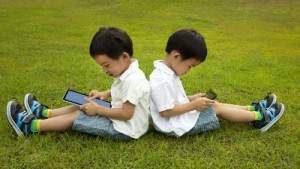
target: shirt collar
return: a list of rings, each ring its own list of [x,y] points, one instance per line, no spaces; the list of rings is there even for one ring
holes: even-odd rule
[[[162,60],[156,60],[158,61],[154,61],[154,67],[159,70],[171,76],[176,76],[175,72],[174,71],[164,64]]]
[[[115,79],[116,80],[120,79],[122,82],[125,78],[126,80],[126,77],[135,72],[139,69],[139,65],[137,60],[135,59],[131,59],[131,63],[128,68],[128,69],[123,72],[120,76]]]

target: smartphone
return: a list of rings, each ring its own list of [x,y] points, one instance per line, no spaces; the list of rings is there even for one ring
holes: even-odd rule
[[[63,101],[65,101],[69,103],[78,105],[80,106],[86,103],[87,103],[85,99],[85,98],[89,98],[89,96],[85,94],[72,90],[68,89],[65,94],[63,98]],[[98,99],[91,99],[99,105],[106,107],[111,108],[111,103],[107,101],[105,101]]]
[[[214,100],[217,98],[217,94],[211,89],[210,88],[208,92],[206,92],[207,96],[205,96],[209,99]]]

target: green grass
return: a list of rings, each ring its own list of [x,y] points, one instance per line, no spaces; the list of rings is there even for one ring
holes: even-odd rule
[[[82,1],[75,0],[17,1],[0,0],[0,109],[0,160],[1,168],[168,168],[300,168],[300,149],[299,106],[298,95],[300,88],[300,14],[299,10],[300,2],[296,0],[278,1],[240,0],[178,1],[157,0],[149,1]],[[253,129],[246,124],[234,124],[221,120],[221,129],[191,137],[171,138],[158,133],[151,127],[148,133],[140,139],[127,143],[108,140],[71,131],[60,133],[45,133],[17,139],[7,121],[5,115],[7,102],[11,100],[22,102],[24,95],[31,91],[46,105],[55,108],[69,105],[60,100],[66,89],[70,88],[84,92],[88,92],[92,89],[104,90],[109,88],[113,80],[106,76],[90,57],[88,49],[91,38],[100,26],[117,26],[127,31],[134,43],[134,56],[139,59],[141,68],[148,76],[153,69],[152,61],[165,57],[164,49],[167,39],[174,31],[183,28],[192,28],[201,32],[206,39],[209,50],[207,60],[182,78],[187,94],[207,91],[210,87],[219,94],[219,101],[244,105],[263,97],[269,92],[276,93],[279,101],[285,103],[286,111],[282,119],[265,134]]]

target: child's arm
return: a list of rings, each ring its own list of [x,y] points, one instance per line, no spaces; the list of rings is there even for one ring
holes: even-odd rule
[[[109,108],[101,106],[100,106],[89,98],[85,100],[87,101],[87,103],[81,106],[80,109],[89,115],[99,115],[114,119],[121,120],[128,120],[132,118],[135,109],[135,105],[132,104],[128,101],[124,103],[123,102],[122,108]]]
[[[196,100],[186,103],[182,104],[178,104],[176,105],[171,109],[160,112],[160,115],[163,117],[168,117],[177,116],[185,113],[188,112],[195,110],[201,111],[205,110],[212,105],[216,101],[208,99],[204,97],[201,98],[195,99]]]

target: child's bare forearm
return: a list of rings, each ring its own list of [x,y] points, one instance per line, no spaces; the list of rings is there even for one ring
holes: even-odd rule
[[[132,118],[134,111],[135,107],[136,106],[128,102],[127,102],[123,104],[122,108],[110,108],[99,106],[98,111],[97,109],[97,114],[103,116],[114,119],[119,120],[130,120]]]
[[[111,90],[107,90],[105,91],[104,91],[110,98],[111,95]]]
[[[187,96],[187,97],[190,102],[194,100],[195,100],[195,96],[193,95],[191,96]]]
[[[191,111],[195,110],[195,107],[192,102],[188,102],[188,103],[176,105],[171,109],[160,112],[160,115],[163,117],[171,117],[180,115]]]
[[[216,102],[213,100],[211,100],[204,97],[200,97],[190,102],[178,105],[176,105],[171,109],[161,112],[160,113],[161,116],[164,117],[169,117],[176,116],[195,110],[199,111],[203,111],[205,110],[214,104]]]
[[[107,99],[109,97],[111,97],[111,90],[105,90],[107,91],[98,92],[98,94],[100,97],[99,96],[100,100],[102,96],[102,98]]]

